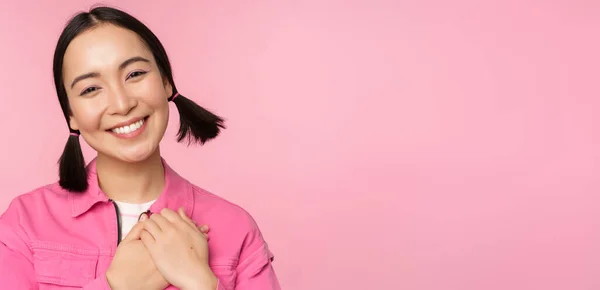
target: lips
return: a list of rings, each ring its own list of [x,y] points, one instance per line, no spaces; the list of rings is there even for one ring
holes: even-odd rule
[[[147,117],[144,117],[140,118],[135,118],[118,124],[112,128],[106,131],[112,131],[113,133],[120,134],[129,134],[134,132],[138,130],[143,126],[146,121]]]

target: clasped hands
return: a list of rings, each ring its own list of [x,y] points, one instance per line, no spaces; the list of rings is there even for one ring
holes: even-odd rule
[[[141,216],[140,220],[118,246],[114,257],[106,273],[107,280],[112,290],[147,289],[162,290],[171,285],[183,290],[193,289],[198,290],[208,289],[213,290],[217,288],[217,279],[208,265],[208,226],[197,227],[181,208],[176,212],[166,208],[158,214],[153,214],[148,218],[145,214]]]

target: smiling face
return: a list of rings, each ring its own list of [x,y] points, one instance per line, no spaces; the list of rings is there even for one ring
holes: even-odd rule
[[[87,143],[100,154],[127,162],[137,162],[145,160],[156,152],[166,130],[169,114],[168,97],[172,96],[172,87],[162,75],[151,52],[136,33],[110,24],[101,24],[77,36],[68,46],[64,56],[63,71],[64,86],[67,94],[71,111],[70,127],[75,130],[79,130]]]

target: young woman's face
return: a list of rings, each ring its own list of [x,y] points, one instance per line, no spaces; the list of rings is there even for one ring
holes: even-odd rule
[[[72,115],[70,121],[71,128],[80,131],[82,136],[89,145],[101,154],[129,162],[143,161],[154,153],[163,137],[167,126],[169,112],[168,99],[172,93],[172,87],[161,75],[153,56],[138,35],[131,31],[109,24],[102,24],[77,36],[69,45],[64,56],[63,74],[64,84],[68,97]]]

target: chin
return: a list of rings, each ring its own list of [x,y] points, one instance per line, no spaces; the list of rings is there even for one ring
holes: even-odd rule
[[[134,148],[128,148],[123,150],[117,154],[117,158],[125,162],[132,163],[136,163],[144,161],[148,159],[153,156],[157,148],[154,146],[137,146]]]
[[[151,155],[149,154],[147,155],[128,156],[120,156],[119,159],[124,162],[129,163],[139,163],[144,161],[148,159]]]

